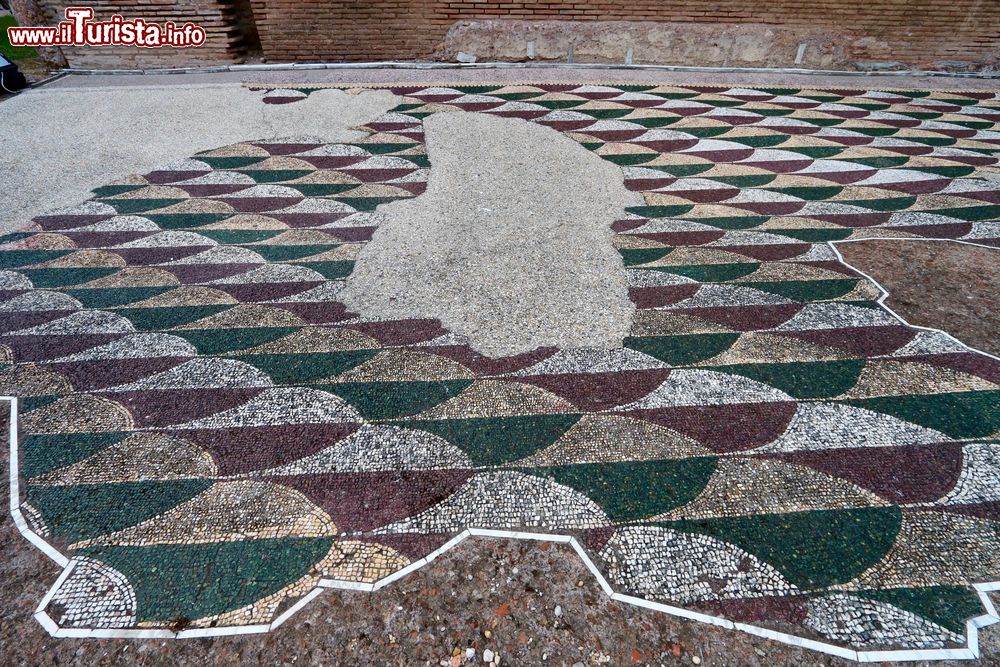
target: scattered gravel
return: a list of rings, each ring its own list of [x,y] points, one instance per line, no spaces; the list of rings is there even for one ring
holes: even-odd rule
[[[473,349],[490,356],[514,355],[544,346],[618,348],[630,327],[635,307],[628,295],[623,260],[612,244],[611,222],[623,215],[625,206],[642,205],[641,195],[624,189],[622,170],[555,130],[520,119],[461,112],[438,113],[424,119],[431,169],[427,191],[418,197],[381,206],[377,211],[388,218],[361,251],[341,298],[350,309],[371,317],[440,319],[445,329],[468,337]]]
[[[4,197],[0,217],[0,234],[27,225],[34,216],[87,198],[90,190],[131,174],[143,173],[202,151],[242,141],[280,137],[314,136],[325,142],[348,141],[365,135],[349,129],[378,117],[396,105],[398,99],[387,90],[367,91],[355,95],[339,90],[322,90],[295,104],[262,104],[263,92],[250,90],[237,83],[188,86],[144,86],[101,88],[35,88],[4,101],[0,109],[3,136],[0,154],[0,181]]]

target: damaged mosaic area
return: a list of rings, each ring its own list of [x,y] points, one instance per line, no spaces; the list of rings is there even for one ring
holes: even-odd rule
[[[44,602],[42,616],[63,630],[265,628],[309,592],[332,582],[376,583],[422,559],[467,527],[573,535],[615,591],[854,649],[920,649],[965,645],[966,621],[985,613],[973,584],[1000,580],[1000,362],[936,332],[907,327],[877,303],[881,291],[841,262],[828,242],[871,237],[956,239],[1000,247],[1000,98],[993,93],[895,92],[650,86],[519,85],[392,89],[406,101],[365,128],[367,138],[352,144],[320,144],[306,138],[236,144],[98,189],[87,203],[34,219],[32,227],[0,238],[0,392],[18,397],[19,512],[34,532],[65,555],[68,566]],[[421,123],[429,114],[456,109],[523,119],[552,127],[624,170],[625,185],[644,199],[612,224],[637,314],[621,349],[540,349],[510,357],[486,358],[434,320],[363,320],[338,302],[338,292],[379,221],[377,205],[422,194],[430,172]],[[304,91],[275,92],[270,102],[295,101]]]

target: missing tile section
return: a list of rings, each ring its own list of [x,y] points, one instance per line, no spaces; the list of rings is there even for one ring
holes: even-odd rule
[[[643,204],[640,196],[625,189],[621,170],[555,130],[519,119],[463,112],[435,113],[424,120],[431,169],[427,192],[416,198],[380,206],[376,212],[385,218],[369,244],[361,252],[341,298],[350,309],[366,317],[439,319],[445,328],[466,337],[475,351],[494,357],[526,352],[542,346],[619,348],[632,322],[635,307],[629,298],[622,259],[612,244],[611,222],[623,215],[626,206]]]
[[[889,294],[886,304],[911,324],[943,330],[967,344],[994,355],[1000,355],[1000,269],[1000,249],[951,240],[895,239],[888,238],[863,240],[837,243],[837,248],[847,263],[874,278]],[[909,217],[917,221],[925,213],[911,213]]]

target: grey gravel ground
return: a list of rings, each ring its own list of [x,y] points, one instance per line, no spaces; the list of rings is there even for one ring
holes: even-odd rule
[[[502,356],[528,352],[542,346],[618,348],[630,327],[634,306],[628,296],[622,258],[612,245],[611,223],[624,214],[624,207],[643,204],[641,196],[624,188],[622,171],[556,130],[518,119],[456,112],[433,114],[424,120],[431,170],[427,191],[418,197],[381,206],[376,213],[385,218],[372,240],[362,249],[341,299],[353,312],[389,319],[418,318],[440,319],[445,329],[467,337],[472,348],[488,356]]]
[[[104,88],[42,88],[30,90],[0,103],[0,127],[4,128],[0,158],[0,190],[5,198],[0,214],[0,233],[22,227],[37,215],[62,206],[75,204],[89,197],[89,190],[130,174],[143,173],[202,151],[245,140],[313,135],[325,142],[347,141],[364,135],[348,129],[384,114],[398,99],[384,89],[354,95],[338,90],[324,90],[292,105],[262,104],[263,92],[250,90],[237,83],[184,86],[149,86]]]

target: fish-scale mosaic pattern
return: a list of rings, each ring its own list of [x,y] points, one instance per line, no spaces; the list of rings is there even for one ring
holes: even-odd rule
[[[0,387],[19,398],[21,512],[35,532],[71,559],[44,611],[62,629],[213,628],[267,624],[323,581],[376,582],[418,561],[467,527],[574,535],[617,591],[707,614],[779,629],[853,648],[920,649],[964,644],[965,622],[984,612],[972,584],[1000,580],[1000,363],[939,333],[906,327],[878,304],[879,289],[839,262],[830,241],[874,237],[947,238],[1000,247],[1000,100],[996,94],[547,85],[396,89],[406,102],[366,128],[368,137],[354,144],[320,144],[308,139],[237,144],[96,190],[92,201],[36,219],[31,228],[0,238]],[[622,350],[544,349],[500,359],[483,357],[434,321],[369,321],[348,312],[336,297],[356,255],[378,224],[378,204],[423,193],[430,169],[420,122],[427,115],[456,109],[520,118],[554,127],[623,169],[627,185],[646,199],[613,225],[638,313]]]

